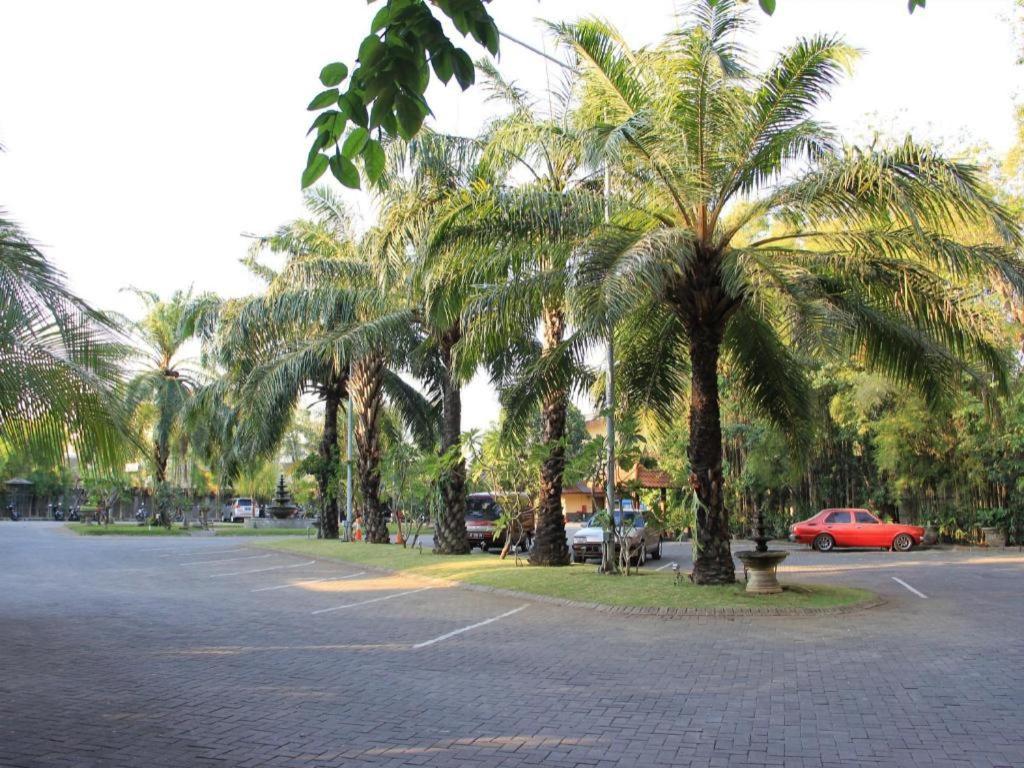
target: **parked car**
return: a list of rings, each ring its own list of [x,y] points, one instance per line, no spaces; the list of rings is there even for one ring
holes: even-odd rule
[[[624,499],[615,513],[615,527],[621,529],[629,547],[629,555],[632,562],[639,566],[644,564],[648,558],[656,561],[662,558],[662,531],[655,524],[648,525],[645,514],[648,510],[644,504],[635,510],[630,499]],[[600,522],[600,515],[593,515],[584,526],[573,535],[572,552],[574,562],[582,563],[589,559],[601,559],[604,531]],[[616,558],[620,554],[616,545]]]
[[[876,547],[900,551],[908,551],[920,544],[925,534],[925,529],[919,526],[885,523],[868,510],[853,508],[823,509],[807,520],[795,524],[790,527],[790,541],[808,544],[818,551],[826,552],[838,547]]]
[[[253,518],[257,516],[258,512],[253,499],[249,497],[238,497],[228,506],[222,519],[226,522],[241,522],[248,518]]]
[[[467,534],[471,547],[479,547],[484,553],[493,548],[503,548],[509,531],[504,529],[500,533],[496,533],[497,522],[502,516],[503,507],[513,509],[512,504],[517,505],[521,511],[517,522],[512,528],[512,541],[521,541],[524,552],[531,547],[534,535],[535,517],[531,501],[525,493],[517,495],[492,493],[472,493],[467,496],[466,520]]]

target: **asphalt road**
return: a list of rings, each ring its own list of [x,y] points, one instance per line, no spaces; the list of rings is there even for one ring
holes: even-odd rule
[[[357,568],[251,549],[241,539],[78,537],[50,523],[0,523],[0,767],[20,766],[531,766],[887,766],[1024,766],[1024,554],[956,551],[814,553],[794,548],[781,573],[784,581],[825,581],[870,587],[887,598],[882,608],[833,617],[664,620],[604,614],[364,573]],[[672,544],[660,564],[689,562],[689,546]]]

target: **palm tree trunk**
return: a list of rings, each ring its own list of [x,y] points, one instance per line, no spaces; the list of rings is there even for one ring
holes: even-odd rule
[[[390,543],[390,538],[380,498],[380,447],[378,427],[382,401],[382,390],[384,362],[379,355],[371,354],[358,361],[354,366],[350,383],[355,414],[355,439],[357,451],[357,471],[361,494],[361,513],[365,538],[368,543]]]
[[[470,550],[465,523],[466,503],[466,467],[464,459],[460,456],[456,461],[442,469],[442,474],[439,482],[443,506],[442,512],[437,521],[434,543],[434,551],[441,554],[468,554]],[[454,379],[452,367],[452,348],[461,336],[460,328],[456,323],[441,340],[440,349],[443,367],[441,379],[442,399],[441,439],[440,452],[443,457],[451,451],[459,449],[461,434],[461,393],[459,385]]]
[[[718,383],[718,363],[722,333],[718,328],[696,327],[690,331],[691,394],[689,421],[690,432],[688,453],[691,471],[690,484],[698,498],[692,579],[696,584],[726,584],[735,582],[735,570],[731,552],[728,514],[723,501],[722,440]]]
[[[163,483],[166,479],[166,467],[168,462],[169,450],[166,446],[162,445],[158,442],[155,446],[154,451],[154,471],[156,483]]]
[[[321,500],[321,530],[324,538],[335,539],[339,538],[339,515],[337,495],[337,484],[334,480],[338,462],[338,417],[341,399],[341,390],[337,384],[329,384],[325,389],[325,409],[324,422],[319,450],[321,464],[317,477],[318,488]]]
[[[154,465],[155,485],[158,487],[163,485],[166,481],[166,469],[169,457],[169,448],[158,441],[155,446],[154,451]],[[169,512],[166,508],[160,507],[155,507],[157,521],[159,525],[169,528],[171,527],[171,521]]]
[[[560,566],[569,564],[569,551],[567,545],[561,495],[565,465],[564,442],[568,400],[567,392],[559,391],[547,395],[542,406],[543,444],[546,450],[540,473],[540,487],[534,544],[529,560],[532,565]],[[564,315],[560,307],[547,307],[543,314],[544,354],[548,353],[562,341],[565,326]]]

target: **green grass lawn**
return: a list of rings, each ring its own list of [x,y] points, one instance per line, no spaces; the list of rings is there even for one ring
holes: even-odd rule
[[[374,545],[317,540],[260,542],[257,546],[395,570],[420,575],[573,600],[617,606],[684,608],[827,608],[868,602],[874,595],[866,590],[828,585],[791,585],[779,596],[747,596],[742,584],[717,587],[697,587],[684,578],[678,585],[671,573],[646,571],[627,577],[602,575],[596,572],[596,565],[575,565],[559,568],[516,566],[511,558],[501,562],[496,555],[441,556],[424,549],[422,554],[393,545]]]
[[[218,537],[223,536],[307,536],[307,529],[303,528],[297,529],[247,528],[240,524],[223,523],[217,523],[212,526]],[[315,538],[315,529],[312,529],[312,534]]]
[[[131,536],[167,536],[188,535],[189,531],[175,525],[168,529],[158,526],[142,526],[132,523],[114,523],[107,525],[90,524],[75,522],[68,522],[65,526],[77,534],[97,536],[106,535]]]

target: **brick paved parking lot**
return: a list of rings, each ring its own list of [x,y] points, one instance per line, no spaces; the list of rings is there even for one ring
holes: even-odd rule
[[[1014,549],[1001,554],[944,551],[793,553],[786,564],[783,579],[841,582],[874,589],[888,600],[882,608],[850,615],[816,618],[662,620],[608,615],[360,572],[359,568],[250,549],[237,538],[79,538],[53,524],[0,522],[0,766],[582,766],[963,766],[1024,766],[1024,557]],[[672,544],[663,560],[688,567],[688,548]]]

